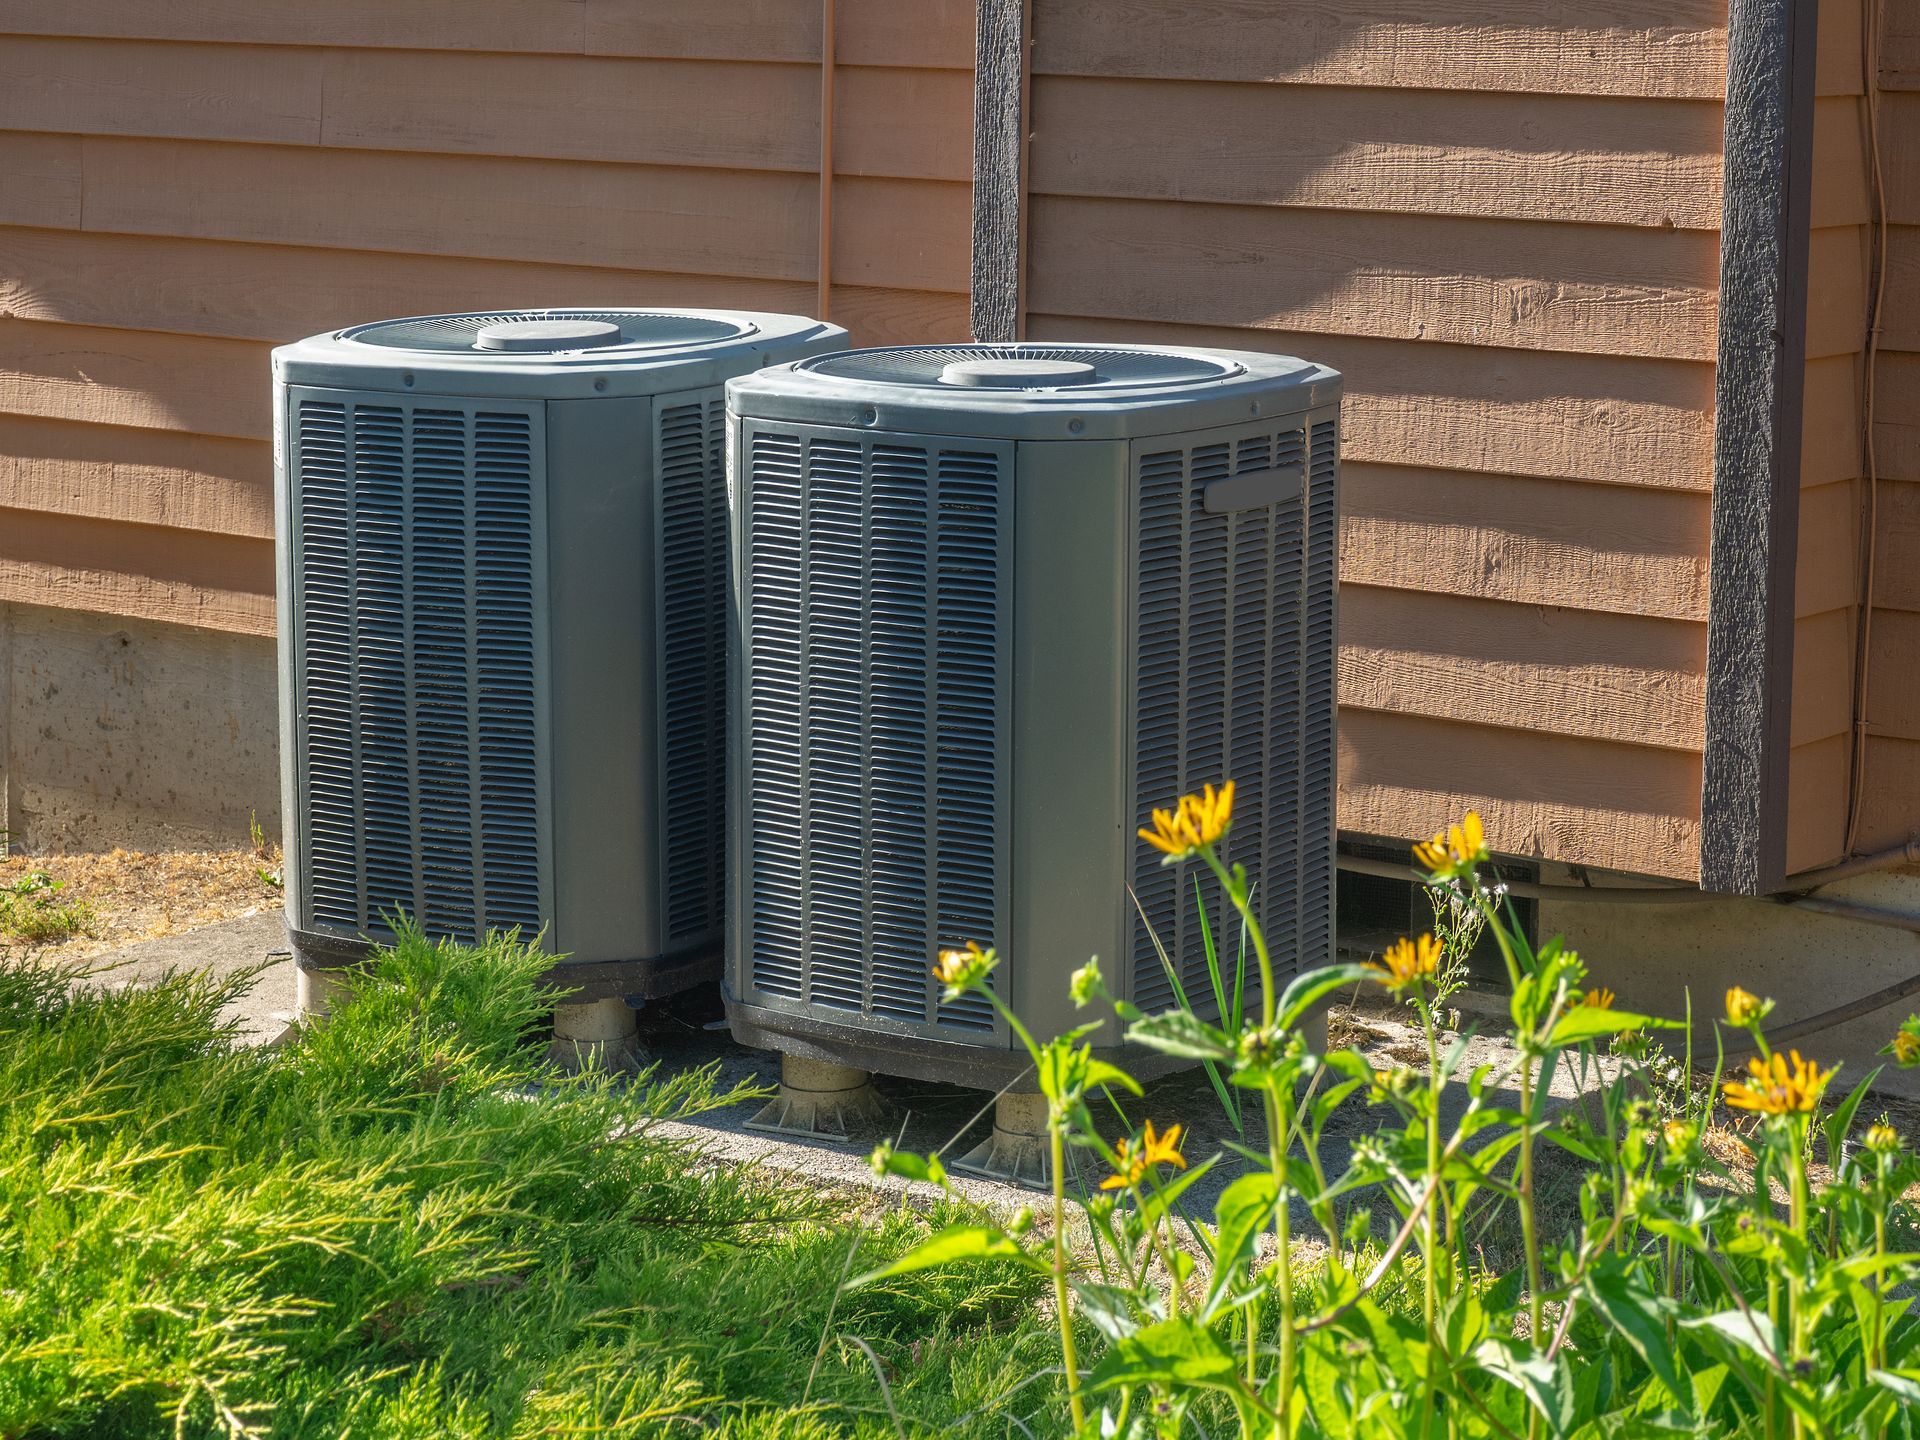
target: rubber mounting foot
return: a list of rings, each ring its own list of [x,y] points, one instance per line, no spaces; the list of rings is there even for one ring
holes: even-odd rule
[[[777,1096],[745,1123],[747,1129],[806,1138],[848,1141],[856,1127],[881,1115],[884,1105],[871,1083],[870,1072],[829,1062],[782,1056],[781,1080]]]

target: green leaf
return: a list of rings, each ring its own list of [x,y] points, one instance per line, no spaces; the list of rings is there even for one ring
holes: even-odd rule
[[[1048,1267],[1024,1251],[1012,1238],[997,1230],[978,1225],[959,1224],[943,1229],[888,1265],[855,1278],[847,1288],[857,1288],[881,1279],[963,1261],[987,1259],[1012,1259],[1037,1272],[1048,1273]]]
[[[1535,1354],[1512,1341],[1488,1340],[1472,1350],[1472,1359],[1480,1368],[1511,1385],[1538,1411],[1553,1435],[1565,1435],[1571,1428],[1574,1418],[1574,1395],[1570,1376],[1560,1363]]]
[[[1278,1192],[1277,1181],[1271,1173],[1261,1172],[1240,1177],[1227,1186],[1216,1203],[1217,1232],[1214,1244],[1214,1275],[1208,1305],[1210,1311],[1241,1277],[1256,1237],[1272,1221]]]
[[[1300,975],[1286,986],[1276,1006],[1276,1022],[1283,1029],[1293,1029],[1312,1005],[1331,991],[1365,980],[1375,973],[1368,966],[1350,963],[1316,969]]]
[[[884,1147],[875,1155],[882,1160],[885,1173],[890,1176],[942,1185],[946,1182],[946,1170],[937,1155],[922,1155],[914,1152],[896,1151]]]
[[[1242,1392],[1237,1359],[1210,1334],[1183,1316],[1155,1324],[1117,1341],[1093,1371],[1087,1384],[1095,1391],[1152,1383],[1169,1387],[1196,1386],[1238,1394]]]
[[[1607,1008],[1580,1005],[1567,1010],[1556,1023],[1547,1043],[1554,1048],[1564,1048],[1602,1037],[1664,1024],[1644,1015]]]
[[[1837,1171],[1840,1167],[1843,1142],[1852,1126],[1854,1118],[1870,1087],[1884,1067],[1875,1067],[1850,1093],[1824,1124],[1828,1163]]]
[[[1887,1389],[1905,1404],[1920,1405],[1920,1370],[1871,1370],[1868,1378],[1873,1382]]]
[[[1216,1154],[1200,1164],[1177,1175],[1172,1181],[1148,1192],[1142,1210],[1143,1221],[1149,1227],[1156,1225],[1178,1200],[1181,1195],[1211,1169],[1220,1157]]]
[[[1233,1046],[1226,1035],[1188,1012],[1175,1010],[1146,1017],[1132,1025],[1128,1033],[1130,1039],[1162,1053],[1188,1059],[1230,1061],[1234,1058]]]
[[[1683,1406],[1691,1406],[1691,1390],[1682,1383],[1674,1362],[1673,1349],[1668,1342],[1659,1300],[1645,1287],[1641,1275],[1615,1256],[1590,1269],[1581,1288],[1594,1306]]]
[[[1131,1075],[1111,1063],[1098,1059],[1091,1059],[1088,1063],[1084,1079],[1086,1088],[1105,1086],[1116,1086],[1138,1096],[1143,1094],[1142,1087]]]
[[[1778,1335],[1768,1316],[1757,1311],[1751,1313],[1736,1308],[1700,1316],[1681,1317],[1680,1324],[1685,1328],[1711,1331],[1758,1356],[1771,1368],[1777,1368],[1780,1349]]]

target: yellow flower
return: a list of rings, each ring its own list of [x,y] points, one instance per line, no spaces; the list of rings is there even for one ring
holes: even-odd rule
[[[1754,1058],[1748,1062],[1749,1083],[1725,1082],[1724,1089],[1726,1102],[1730,1107],[1770,1115],[1806,1114],[1814,1111],[1833,1070],[1822,1071],[1815,1065],[1803,1060],[1796,1050],[1786,1056],[1776,1054],[1766,1059]]]
[[[1896,1032],[1890,1047],[1892,1053],[1897,1062],[1904,1067],[1920,1063],[1920,1035],[1905,1029]]]
[[[1185,795],[1172,811],[1156,809],[1152,812],[1153,827],[1138,830],[1139,837],[1170,856],[1185,858],[1203,847],[1215,844],[1226,834],[1231,822],[1234,782],[1228,781],[1218,791],[1209,783],[1203,795]]]
[[[1580,1004],[1585,1007],[1606,1010],[1613,1009],[1616,999],[1615,992],[1605,987],[1598,987],[1587,992],[1582,998]]]
[[[951,948],[940,951],[933,969],[933,977],[950,992],[963,991],[982,981],[997,963],[997,953],[992,948],[984,949],[976,942],[969,941],[964,948]]]
[[[1729,1025],[1740,1028],[1745,1028],[1763,1019],[1771,1004],[1736,985],[1726,992],[1725,1000],[1726,1018]]]
[[[1413,845],[1413,857],[1422,868],[1437,876],[1449,876],[1465,873],[1489,856],[1481,819],[1476,812],[1469,811],[1460,823],[1453,825],[1444,833],[1436,833],[1429,841]]]
[[[1686,1152],[1691,1148],[1698,1135],[1690,1123],[1676,1119],[1667,1121],[1663,1128],[1663,1137],[1668,1148],[1676,1152]]]
[[[1891,1126],[1883,1121],[1870,1126],[1863,1138],[1863,1143],[1868,1150],[1877,1153],[1890,1153],[1900,1148],[1901,1141],[1899,1133]]]
[[[1120,1139],[1115,1148],[1116,1172],[1102,1181],[1101,1190],[1121,1189],[1137,1185],[1154,1165],[1165,1163],[1184,1169],[1188,1166],[1178,1149],[1183,1127],[1176,1123],[1163,1134],[1157,1134],[1152,1122],[1148,1120],[1140,1145],[1136,1147],[1130,1139]]]
[[[1389,947],[1380,961],[1368,963],[1367,968],[1374,971],[1377,981],[1390,989],[1401,990],[1434,976],[1444,952],[1441,943],[1430,934],[1424,934],[1417,941],[1403,938]]]

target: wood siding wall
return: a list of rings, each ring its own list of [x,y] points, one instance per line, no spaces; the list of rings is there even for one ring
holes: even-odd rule
[[[1920,9],[1908,0],[1882,0],[1882,25],[1878,53],[1880,152],[1888,223],[1880,344],[1876,363],[1874,453],[1878,477],[1874,598],[1868,673],[1868,722],[1858,848],[1870,850],[1899,845],[1920,829],[1920,607]],[[1836,431],[1828,442],[1859,455],[1861,432],[1857,421],[1849,436]]]
[[[1820,7],[1819,68],[1822,82],[1814,120],[1807,312],[1807,352],[1801,458],[1800,516],[1797,555],[1787,866],[1791,872],[1828,864],[1844,856],[1852,759],[1853,708],[1861,575],[1862,393],[1872,231],[1866,156],[1863,14],[1873,0],[1824,0]]]
[[[1280,5],[1263,0],[1036,0],[1028,334],[1037,338],[1149,338],[1298,353],[1348,373],[1342,611],[1341,827],[1389,836],[1421,835],[1468,805],[1481,809],[1501,850],[1684,878],[1698,874],[1726,14],[1719,0],[1369,0],[1335,6]]]
[[[674,304],[816,312],[820,0],[333,0],[317,5],[294,0],[0,0],[0,598],[264,634],[273,629],[269,347],[345,323],[438,310],[521,305]],[[958,337],[967,325],[973,15],[972,0],[839,0],[832,314],[864,344]]]

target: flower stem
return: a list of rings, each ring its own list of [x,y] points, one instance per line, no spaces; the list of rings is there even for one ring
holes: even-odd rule
[[[1065,1161],[1062,1117],[1051,1116],[1049,1122],[1053,1224],[1053,1278],[1063,1363],[1065,1370],[1072,1421],[1076,1434],[1084,1427],[1085,1421],[1076,1349],[1073,1333],[1068,1281],[1065,1205]]]
[[[1268,1135],[1268,1160],[1276,1181],[1276,1205],[1274,1225],[1276,1244],[1276,1280],[1280,1309],[1280,1349],[1277,1391],[1275,1437],[1285,1436],[1290,1414],[1295,1362],[1295,1317],[1290,1248],[1290,1207],[1285,1182],[1285,1145],[1289,1130],[1279,1086],[1270,1080],[1265,1087]]]
[[[1421,1437],[1429,1435],[1438,1385],[1439,1341],[1437,1331],[1437,1267],[1439,1263],[1439,1200],[1441,1177],[1441,1154],[1439,1116],[1442,1082],[1433,1014],[1425,999],[1416,999],[1428,1052],[1431,1111],[1426,1118],[1428,1184],[1434,1188],[1434,1199],[1429,1202],[1424,1219],[1425,1264],[1424,1269],[1424,1319],[1427,1335],[1425,1389],[1421,1425]]]

